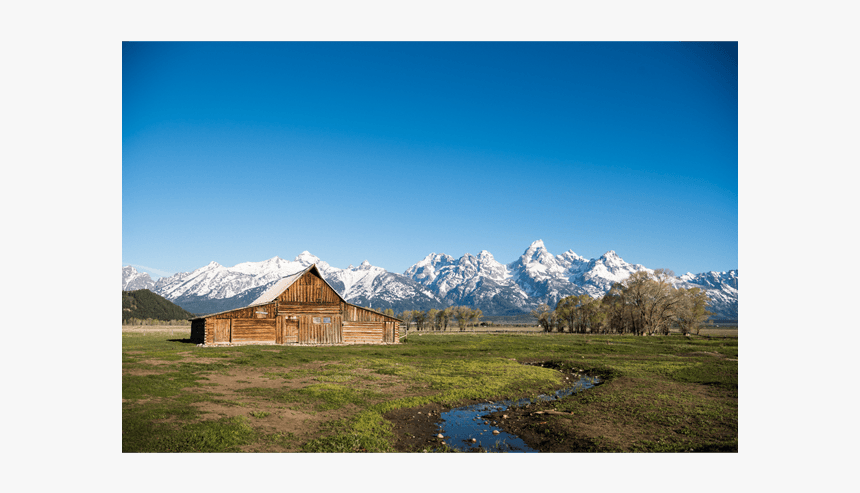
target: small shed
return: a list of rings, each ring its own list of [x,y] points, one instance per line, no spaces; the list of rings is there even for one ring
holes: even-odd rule
[[[401,320],[369,309],[348,303],[324,280],[315,263],[302,271],[283,278],[266,291],[247,307],[212,314],[192,319],[191,341],[205,345],[240,344],[364,344],[399,343],[399,327]]]

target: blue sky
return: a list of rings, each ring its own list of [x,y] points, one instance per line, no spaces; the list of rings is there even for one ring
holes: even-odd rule
[[[685,273],[738,268],[738,64],[736,43],[546,43],[542,42],[420,43],[124,43],[122,57],[122,263],[143,266],[155,276],[196,269],[213,260],[227,266],[279,256],[290,259],[306,249],[338,268],[367,261],[399,274],[431,252],[460,256],[486,249],[502,262],[512,262],[537,238],[555,255],[570,249],[590,259],[613,249],[628,262]]]

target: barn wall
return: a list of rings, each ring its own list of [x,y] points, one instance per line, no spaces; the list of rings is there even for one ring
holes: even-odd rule
[[[237,343],[256,342],[265,342],[274,343],[276,335],[276,320],[274,318],[258,319],[232,319],[232,329],[231,342]]]
[[[399,339],[396,320],[380,313],[344,302],[340,302],[344,313],[343,332],[344,343],[361,343],[370,344],[387,342],[388,343],[398,343]]]
[[[208,345],[215,344],[215,334],[216,326],[223,322],[218,321],[230,320],[229,329],[230,342],[274,342],[276,322],[275,320],[277,308],[275,302],[265,305],[242,308],[209,316],[204,319],[192,320],[192,328],[198,320],[203,321],[203,342]],[[217,341],[220,343],[228,341]]]
[[[343,323],[344,343],[356,344],[357,343],[378,343],[383,342],[383,327],[382,323],[370,322],[355,322],[349,321]]]
[[[214,322],[214,319],[210,318],[203,319],[204,323],[205,331],[205,344],[209,345],[210,344],[214,344],[214,330],[213,326]]]

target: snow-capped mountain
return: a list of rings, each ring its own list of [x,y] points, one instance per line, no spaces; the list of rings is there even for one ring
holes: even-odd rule
[[[595,298],[603,295],[610,289],[613,283],[622,281],[635,272],[644,271],[652,273],[653,269],[648,269],[639,264],[629,264],[619,257],[614,250],[610,250],[599,258],[586,261],[568,270],[570,282],[580,286],[590,295]]]
[[[151,278],[148,273],[140,273],[131,265],[123,267],[122,283],[123,285],[122,291],[130,291],[144,289],[153,290],[155,283]]]
[[[625,262],[615,251],[610,250],[599,258],[588,260],[571,250],[555,256],[547,250],[542,240],[537,240],[530,245],[518,259],[507,265],[495,261],[489,252],[483,250],[476,258],[468,253],[456,261],[451,255],[432,253],[406,271],[404,275],[422,284],[438,295],[446,305],[472,305],[489,314],[511,314],[530,310],[543,303],[553,306],[564,296],[587,294],[595,298],[605,294],[615,282],[621,282],[635,272],[642,271],[652,273],[653,269]],[[672,284],[677,288],[703,287],[711,300],[711,311],[721,318],[737,318],[737,271],[730,271],[722,277],[716,278],[711,274],[688,275],[673,279]]]
[[[588,260],[571,250],[555,256],[547,250],[542,240],[537,240],[530,245],[518,259],[507,265],[497,262],[489,252],[483,251],[476,257],[468,253],[456,261],[451,255],[432,253],[406,271],[404,275],[428,287],[449,305],[477,305],[484,311],[490,310],[498,314],[499,305],[506,306],[508,312],[520,312],[530,310],[543,302],[553,306],[562,298],[572,295],[588,294],[594,297],[603,295],[613,283],[624,279],[634,272],[647,269],[640,265],[626,263],[612,250],[597,259]]]
[[[691,285],[687,287],[697,287],[705,289],[711,301],[709,310],[715,314],[717,318],[738,319],[738,270],[730,270],[725,272],[711,272],[696,274],[688,273],[678,278]]]
[[[457,259],[449,255],[432,253],[405,271],[403,275],[389,272],[366,261],[357,267],[335,268],[305,250],[291,261],[275,257],[259,262],[244,262],[229,268],[214,262],[193,271],[160,278],[149,289],[193,313],[207,314],[246,306],[281,278],[316,264],[326,281],[348,302],[380,309],[391,308],[395,310],[441,308],[454,305],[466,305],[480,308],[485,314],[510,315],[530,311],[543,302],[553,306],[563,297],[583,294],[598,297],[606,293],[613,283],[622,281],[635,272],[652,270],[638,264],[627,263],[612,250],[590,261],[570,250],[559,255],[551,254],[540,239],[530,245],[519,258],[508,264],[499,263],[486,249],[475,256],[468,253]],[[673,286],[681,288],[698,287],[704,289],[711,300],[711,309],[719,318],[737,318],[738,294],[737,270],[686,275],[673,279]],[[150,278],[146,273],[138,274],[132,266],[123,267],[124,290],[133,273],[139,279]]]
[[[391,308],[397,313],[406,309],[418,309],[441,308],[441,304],[435,295],[420,284],[404,276],[388,272],[382,268],[373,266],[365,260],[362,264],[357,267],[350,266],[346,269],[335,269],[329,274],[324,274],[326,281],[343,296],[346,301],[363,306],[369,306],[379,309]]]
[[[490,252],[483,250],[476,257],[468,253],[457,260],[448,255],[432,253],[406,271],[404,275],[427,287],[445,306],[458,305],[469,305],[479,307],[484,312],[498,314],[513,314],[521,312],[529,303],[529,295],[518,285],[514,282],[512,274],[507,266],[496,261]]]
[[[555,256],[546,249],[542,240],[537,240],[531,244],[519,258],[506,266],[512,274],[513,281],[527,294],[535,306],[541,303],[545,303],[554,306],[558,300],[567,296],[584,294],[585,292],[581,287],[569,281],[570,273],[575,272],[584,264],[585,260],[570,250],[561,255]]]
[[[406,304],[414,302],[416,307],[442,307],[440,303],[433,294],[414,281],[403,276],[390,273],[379,267],[372,266],[366,261],[357,267],[350,266],[346,269],[334,268],[306,250],[291,261],[275,257],[259,262],[244,262],[231,267],[225,267],[214,261],[196,270],[161,278],[154,284],[153,291],[191,312],[200,314],[213,313],[246,306],[277,281],[286,276],[303,270],[312,264],[316,264],[326,281],[349,302],[381,308],[406,309]]]

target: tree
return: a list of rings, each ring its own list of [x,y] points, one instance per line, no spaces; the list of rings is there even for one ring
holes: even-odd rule
[[[421,331],[425,329],[425,325],[427,321],[427,313],[419,310],[412,310],[412,319],[416,322],[416,326],[417,330]]]
[[[427,323],[432,326],[432,330],[436,331],[440,330],[440,326],[438,318],[439,309],[430,309],[427,313]]]
[[[406,328],[408,332],[410,322],[412,321],[413,315],[411,310],[405,310],[399,314],[397,318],[403,320],[406,325]]]
[[[463,306],[456,306],[452,308],[452,315],[456,320],[458,325],[461,332],[466,330],[466,328],[472,317],[472,311],[469,307]]]
[[[559,331],[563,330],[565,324],[570,332],[585,333],[590,329],[593,333],[600,321],[602,321],[604,316],[600,314],[599,304],[587,294],[569,296],[561,299],[557,304],[555,312],[560,320],[559,327]]]
[[[651,273],[644,271],[636,272],[622,282],[627,300],[632,310],[631,314],[634,330],[638,334],[651,334],[659,332],[666,334],[674,314],[673,310],[679,300],[672,293],[673,287],[669,281],[673,274],[669,269],[658,269]]]
[[[557,318],[557,329],[559,332],[563,332],[566,325],[569,332],[575,332],[575,325],[576,311],[573,302],[574,296],[569,296],[563,298],[558,301],[555,309],[555,313]],[[535,316],[534,311],[531,315]]]
[[[588,327],[591,333],[605,333],[605,321],[607,318],[607,314],[602,305],[599,301],[595,300],[588,304],[588,308],[586,314]]]
[[[437,312],[438,325],[440,326],[442,331],[447,331],[450,318],[452,315],[452,307],[447,307]]]
[[[632,310],[627,299],[627,294],[622,284],[615,282],[601,300],[602,310],[606,315],[606,325],[609,330],[613,330],[619,334],[633,331],[633,321]]]
[[[469,322],[476,326],[478,325],[480,319],[483,315],[482,311],[479,309],[472,309],[470,313],[470,317]]]
[[[680,327],[683,333],[688,333],[706,317],[707,297],[699,288],[675,290],[671,282],[675,277],[673,271],[666,269],[657,269],[651,273],[644,271],[636,272],[620,283],[614,284],[601,301],[605,318],[600,321],[600,315],[595,314],[589,323],[593,331],[604,322],[609,329],[622,333],[630,331],[637,335],[659,333],[667,335],[673,326]]]
[[[383,313],[384,314],[388,316],[395,317],[393,309],[389,308],[386,308]]]
[[[536,309],[531,311],[531,315],[537,319],[538,324],[542,327],[545,332],[551,332],[554,324],[555,315],[553,311],[552,312],[547,304],[541,304]]]
[[[699,288],[692,288],[690,289],[678,289],[675,294],[679,299],[675,309],[675,322],[682,334],[686,335],[695,330],[696,334],[698,335],[700,325],[710,316],[714,314],[707,310],[709,302],[708,298],[704,291]]]

